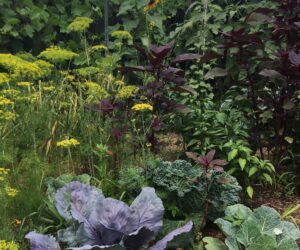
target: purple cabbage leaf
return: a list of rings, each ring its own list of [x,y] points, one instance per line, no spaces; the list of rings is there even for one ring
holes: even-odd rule
[[[181,227],[176,229],[168,234],[154,245],[147,250],[162,250],[168,248],[175,248],[179,246],[182,247],[190,242],[188,242],[189,237],[187,237],[187,233],[188,235],[191,231],[193,227],[193,223],[194,222],[190,221],[188,223]]]
[[[34,232],[30,232],[24,237],[29,240],[30,240],[30,248],[33,250],[61,250],[61,249],[58,243],[54,237],[52,236],[44,235]]]
[[[75,181],[66,185],[62,188],[58,190],[55,196],[56,202],[56,207],[59,213],[66,221],[67,229],[62,229],[57,232],[58,240],[66,245],[73,250],[95,250],[99,249],[116,250],[128,249],[132,250],[147,249],[150,241],[154,239],[156,234],[161,230],[163,223],[164,208],[161,200],[155,193],[155,188],[145,187],[132,203],[130,206],[121,201],[110,198],[105,198],[100,190],[94,187]],[[26,237],[31,242],[31,250],[39,250],[43,249],[48,250],[59,250],[60,248],[55,238],[31,232]],[[153,250],[162,250],[170,246],[174,240],[182,245],[181,236],[192,230],[193,223],[189,222],[188,224],[181,228],[175,230],[167,235],[167,236],[149,249]]]

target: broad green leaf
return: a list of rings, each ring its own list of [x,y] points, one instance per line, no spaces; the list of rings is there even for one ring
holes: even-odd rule
[[[258,170],[258,168],[256,167],[251,167],[248,175],[250,177],[255,174]]]
[[[253,219],[259,228],[260,233],[273,234],[274,234],[273,230],[276,228],[281,228],[281,218],[279,213],[274,209],[270,207],[264,206],[262,206],[258,208],[253,210],[253,213],[249,218]]]
[[[288,236],[285,237],[281,240],[280,240],[276,249],[279,250],[297,250],[299,249],[297,243],[293,239]]]
[[[247,160],[246,162],[246,159],[240,158],[239,158],[239,164],[242,170],[244,170]]]
[[[239,250],[240,248],[238,243],[235,237],[227,237],[225,241],[225,243],[229,249],[230,250]]]
[[[228,161],[230,161],[234,159],[237,155],[238,154],[238,150],[236,149],[231,150],[228,154]]]
[[[254,12],[252,13],[247,17],[246,22],[251,25],[257,25],[265,23],[271,20],[272,19],[268,16],[261,13],[258,13]]]
[[[231,175],[237,171],[237,168],[231,168],[226,172]]]
[[[228,247],[220,240],[216,238],[210,237],[206,237],[202,239],[205,244],[205,249],[208,250],[228,250]]]
[[[213,222],[218,225],[218,226],[226,236],[231,236],[235,234],[236,233],[236,229],[233,224],[233,223],[230,222],[221,218],[218,219]]]
[[[227,115],[225,113],[219,112],[221,113],[217,113],[216,118],[220,123],[225,124],[226,118],[227,120]]]
[[[216,67],[216,68],[211,69],[209,72],[208,71],[204,77],[206,79],[214,79],[216,77],[222,77],[227,75],[227,71],[224,69]]]
[[[265,173],[263,173],[263,175],[265,179],[268,183],[272,184],[272,178],[269,174]]]
[[[253,195],[253,191],[254,193],[253,188],[252,186],[248,186],[246,190],[249,197],[252,199]]]
[[[283,221],[281,224],[281,229],[282,227],[283,233],[284,233],[294,240],[296,240],[300,239],[300,230],[292,223],[287,221]]]
[[[242,204],[234,204],[236,205],[228,206],[225,211],[226,219],[228,219],[232,221],[236,220],[243,221],[247,219],[252,213],[251,209]]]
[[[284,138],[285,140],[286,141],[290,144],[292,144],[294,140],[292,137],[286,137]]]
[[[275,250],[277,245],[276,238],[276,236],[274,235],[269,235],[263,234],[258,237],[254,238],[253,237],[253,242],[251,242],[247,248],[247,250]]]

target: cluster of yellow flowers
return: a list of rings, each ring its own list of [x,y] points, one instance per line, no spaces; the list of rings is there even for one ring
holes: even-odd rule
[[[125,84],[125,82],[121,80],[116,80],[115,83],[117,86],[124,86]]]
[[[11,54],[0,54],[0,66],[4,68],[6,70],[11,73],[10,77],[15,80],[27,78],[34,79],[40,78],[43,74],[43,72],[41,68],[36,64],[35,63],[24,60],[22,58],[15,56]]]
[[[105,45],[99,44],[100,45],[96,45],[92,46],[92,50],[98,51],[99,50],[107,50],[108,49]]]
[[[44,86],[42,89],[46,92],[50,92],[54,90],[56,88],[53,86]]]
[[[76,57],[78,56],[78,54],[68,50],[60,48],[61,47],[56,46],[52,46],[43,51],[37,56],[40,58],[44,58],[54,63],[57,63],[62,62],[67,60],[71,60]]]
[[[4,83],[8,83],[9,81],[8,74],[4,73],[0,73],[0,84]]]
[[[0,96],[0,105],[10,105],[14,104],[14,102],[7,98],[2,96]]]
[[[131,41],[133,40],[133,38],[131,34],[127,31],[119,30],[115,31],[114,30],[111,34],[112,37],[119,39],[125,39]]]
[[[138,91],[138,87],[137,87],[133,85],[127,85],[129,86],[125,86],[121,88],[118,92],[116,96],[116,98],[120,100],[125,99],[127,99],[131,97],[135,96],[136,92]]]
[[[89,27],[92,22],[93,24],[93,19],[86,17],[76,17],[73,22],[69,24],[67,28],[69,31],[78,32],[82,32],[86,31]]]
[[[19,90],[13,89],[5,89],[1,91],[1,95],[2,94],[7,97],[13,98],[17,98],[21,93]]]
[[[33,85],[33,83],[29,82],[18,82],[17,85],[21,87],[29,87]]]
[[[67,139],[57,142],[57,147],[61,147],[68,148],[72,146],[76,146],[80,144],[81,143],[77,140],[73,138],[69,139]]]
[[[42,69],[43,75],[43,76],[47,76],[51,74],[54,67],[54,65],[46,61],[42,60],[36,60],[38,61],[33,62],[37,65]]]
[[[4,186],[6,187],[4,189],[7,196],[11,197],[15,197],[19,192],[18,190],[8,186]],[[0,181],[5,181],[5,176],[9,174],[10,169],[2,168],[0,168]],[[0,249],[1,250],[1,247]]]
[[[85,77],[98,74],[99,72],[100,74],[100,68],[89,66],[91,67],[78,68],[80,69],[75,70],[75,73],[80,76]]]
[[[136,111],[141,111],[148,110],[153,111],[153,106],[150,106],[152,105],[145,103],[141,103],[143,104],[136,104],[131,108]]]
[[[0,169],[0,181],[3,181],[4,180],[4,176],[8,174],[10,170],[11,169],[1,168]]]
[[[86,82],[85,85],[88,89],[87,90],[87,102],[89,103],[98,102],[105,98],[109,96],[108,92],[101,86],[95,82]]]
[[[16,189],[12,188],[8,186],[6,186],[5,189],[6,194],[11,197],[14,197],[20,192]]]
[[[17,244],[13,241],[10,241],[0,240],[0,250],[19,250],[19,248]]]
[[[14,113],[13,112],[0,110],[0,120],[10,121],[14,121],[16,119],[17,115]]]

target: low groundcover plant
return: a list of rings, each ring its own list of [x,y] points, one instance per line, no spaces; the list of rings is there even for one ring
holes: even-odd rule
[[[186,242],[184,236],[192,230],[193,224],[191,220],[184,226],[173,231],[155,244],[149,247],[149,243],[161,229],[163,225],[164,208],[162,202],[155,193],[155,188],[145,187],[133,202],[130,207],[124,202],[110,198],[105,198],[101,191],[96,188],[82,183],[78,181],[73,181],[58,190],[55,195],[56,208],[59,213],[65,220],[66,229],[62,229],[57,232],[57,239],[52,236],[43,235],[35,232],[31,232],[26,235],[26,239],[30,239],[31,250],[58,250],[62,249],[59,244],[67,245],[67,249],[78,250],[104,249],[117,250],[121,249],[128,250],[137,250],[141,249],[158,250],[165,249],[170,246],[185,246]]]

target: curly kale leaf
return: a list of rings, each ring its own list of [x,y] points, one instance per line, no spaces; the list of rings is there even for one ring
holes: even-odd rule
[[[183,160],[177,160],[174,162],[166,162],[168,161],[159,162],[154,172],[153,177],[153,181],[154,185],[170,192],[175,192],[179,198],[183,197],[194,188],[194,182],[201,177],[203,173],[202,173],[201,169],[193,168],[191,164]]]

